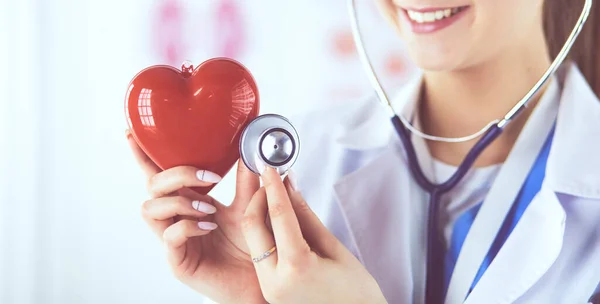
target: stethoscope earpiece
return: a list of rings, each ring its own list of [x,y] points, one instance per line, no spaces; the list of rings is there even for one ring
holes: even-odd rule
[[[248,124],[242,133],[240,141],[240,156],[245,165],[253,172],[259,175],[261,171],[260,167],[269,166],[277,170],[280,175],[285,175],[295,162],[298,156],[300,145],[299,138],[296,130],[290,122],[285,117],[274,114],[266,114],[257,117]]]

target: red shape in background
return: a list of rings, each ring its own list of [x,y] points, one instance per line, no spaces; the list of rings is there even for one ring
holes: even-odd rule
[[[334,52],[336,56],[344,57],[348,57],[354,55],[356,50],[353,39],[352,32],[348,30],[343,30],[336,32],[333,36],[332,40],[333,42],[332,47]]]
[[[216,42],[219,54],[226,57],[233,58],[241,56],[246,44],[247,39],[243,24],[241,10],[238,4],[232,0],[221,0],[216,12]]]
[[[181,57],[185,52],[185,47],[182,36],[183,28],[183,11],[178,0],[163,0],[158,7],[158,13],[154,22],[153,31],[154,42],[155,48],[159,55],[159,57],[169,65],[178,66],[185,59]]]
[[[386,75],[395,76],[403,75],[406,71],[406,64],[404,58],[396,53],[392,53],[387,56],[384,65]]]

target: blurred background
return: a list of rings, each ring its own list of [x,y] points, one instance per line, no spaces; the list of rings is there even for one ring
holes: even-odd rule
[[[246,65],[256,78],[261,96],[261,113],[278,113],[284,116],[362,97],[372,92],[355,53],[344,0],[306,0],[286,1],[264,0],[95,0],[0,0],[0,304],[57,303],[200,303],[198,295],[177,281],[168,270],[162,245],[140,218],[140,205],[147,198],[144,177],[132,158],[125,139],[124,97],[129,82],[138,71],[150,65],[167,64],[179,67],[185,59],[197,65],[210,57],[223,56],[234,58]],[[377,69],[386,87],[400,86],[413,69],[402,49],[402,45],[377,11],[372,0],[362,0],[359,8],[362,27]],[[229,202],[233,196],[233,177],[230,173],[210,194],[223,202]]]

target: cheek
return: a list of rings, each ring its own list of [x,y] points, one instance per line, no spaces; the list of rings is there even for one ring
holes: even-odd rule
[[[375,0],[376,5],[378,9],[381,14],[389,23],[392,27],[398,27],[398,18],[396,8],[392,1],[393,0]],[[356,1],[359,2],[360,4],[360,1]]]
[[[521,0],[504,0],[502,1],[482,1],[481,8],[477,13],[476,19],[473,25],[471,46],[470,53],[474,64],[480,61],[482,61],[506,48],[507,45],[514,41],[514,28],[516,27],[517,17],[511,11],[515,1],[523,1]]]
[[[473,51],[481,55],[475,57],[489,56],[523,44],[527,44],[536,26],[539,21],[538,16],[541,11],[541,0],[513,0],[493,1],[485,0],[486,8],[481,10],[474,25]]]

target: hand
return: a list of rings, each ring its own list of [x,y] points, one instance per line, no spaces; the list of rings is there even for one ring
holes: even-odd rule
[[[147,156],[139,147],[130,134],[127,134],[129,144],[138,162],[148,177],[148,190],[153,198],[143,203],[142,216],[151,228],[165,244],[168,254],[168,261],[174,274],[178,279],[198,292],[219,303],[265,303],[258,282],[240,226],[244,212],[253,194],[259,189],[260,183],[258,177],[247,169],[242,163],[238,164],[236,192],[235,199],[229,207],[222,205],[210,196],[198,194],[187,187],[196,187],[209,186],[220,178],[212,173],[185,166],[177,167],[162,171]]]
[[[245,214],[243,232],[253,257],[257,257],[277,244],[276,252],[266,258],[255,263],[255,268],[263,294],[268,303],[387,303],[377,283],[360,263],[326,228],[308,206],[300,194],[295,191],[288,179],[284,184],[273,169],[267,167],[262,175],[264,186],[257,191],[249,204]],[[272,230],[265,224],[268,213]]]

